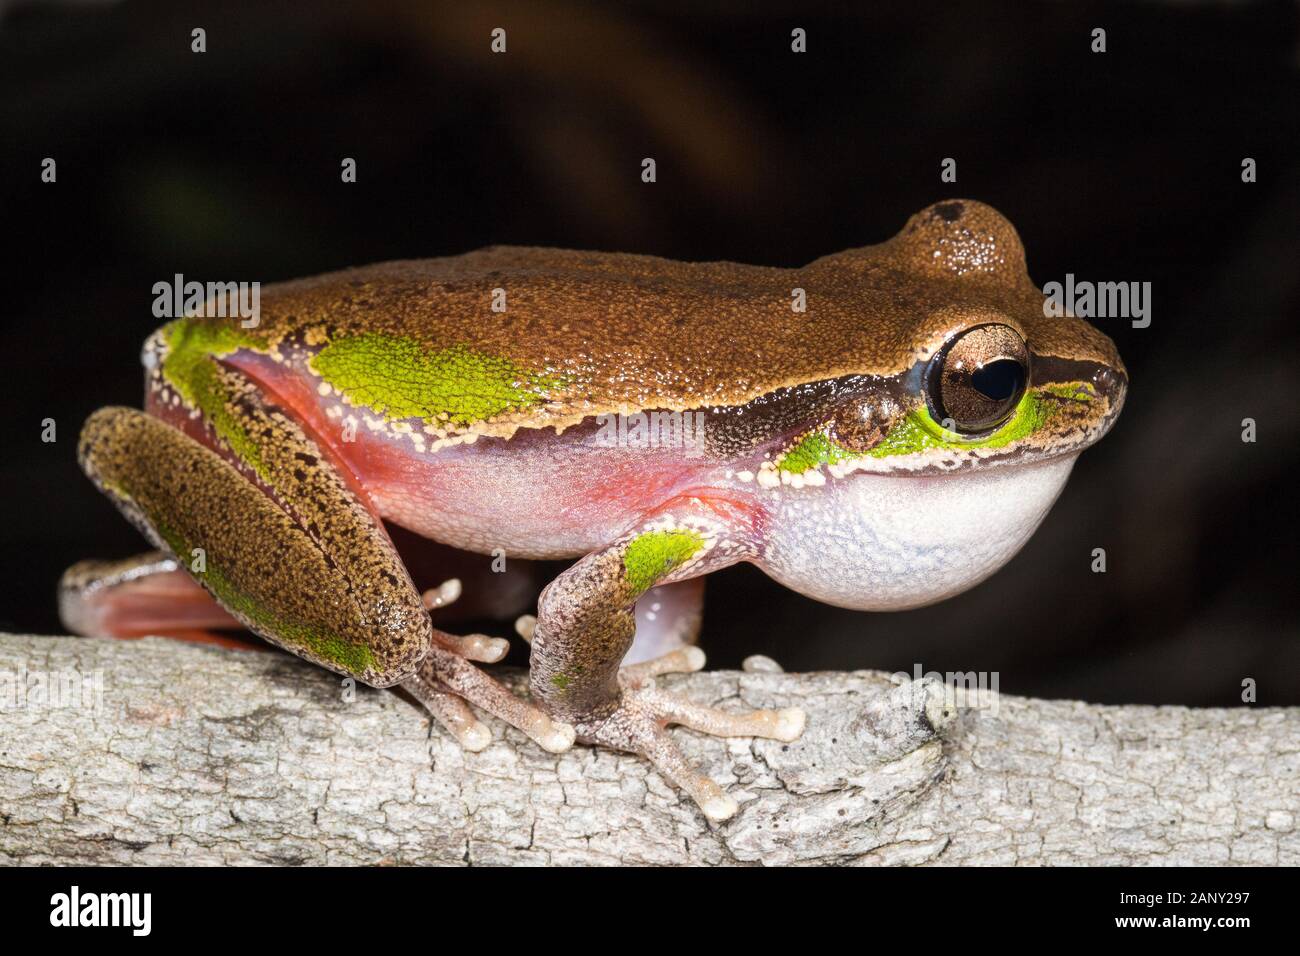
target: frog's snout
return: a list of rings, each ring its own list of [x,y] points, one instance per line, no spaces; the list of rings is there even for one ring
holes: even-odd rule
[[[1111,408],[1117,411],[1122,404],[1128,387],[1128,378],[1124,373],[1116,369],[1108,367],[1103,367],[1093,375],[1093,383],[1098,392],[1107,399]]]
[[[1088,415],[1087,429],[1090,434],[1079,450],[1095,443],[1107,434],[1115,424],[1122,409],[1128,388],[1128,377],[1125,371],[1106,365],[1097,367],[1088,378],[1094,392],[1103,401],[1088,403],[1095,407],[1095,411]]]
[[[1107,401],[1107,421],[1105,426],[1108,431],[1118,416],[1124,404],[1129,382],[1126,372],[1110,367],[1103,367],[1093,376],[1094,386],[1097,390]]]

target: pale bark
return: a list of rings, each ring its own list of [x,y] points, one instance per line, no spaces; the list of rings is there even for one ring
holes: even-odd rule
[[[411,702],[391,692],[359,687],[349,703],[338,678],[282,654],[234,652],[162,640],[128,641],[0,636],[0,863],[788,864],[805,863],[1300,864],[1300,708],[1189,709],[1180,707],[1108,706],[1001,696],[995,708],[959,708],[938,683],[895,685],[879,673],[705,673],[661,681],[697,700],[732,707],[804,706],[809,728],[797,743],[710,739],[678,729],[681,746],[742,803],[738,817],[716,828],[638,758],[580,747],[555,757],[491,720],[496,741],[482,754],[465,754]],[[59,672],[102,677],[102,706],[53,706],[27,685]],[[15,682],[26,688],[15,709]]]

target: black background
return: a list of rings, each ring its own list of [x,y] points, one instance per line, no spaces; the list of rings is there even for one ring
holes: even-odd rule
[[[986,584],[934,608],[882,616],[831,609],[780,588],[749,566],[712,576],[703,643],[718,667],[764,652],[790,667],[998,671],[1003,692],[1118,702],[1236,705],[1243,678],[1258,680],[1260,704],[1300,704],[1295,579],[1300,138],[1296,9],[1290,4],[872,3],[841,11],[829,5],[501,3],[167,3],[9,7],[0,16],[0,205],[6,242],[0,330],[5,430],[0,478],[0,629],[59,632],[53,586],[68,563],[141,551],[141,541],[75,466],[75,432],[95,406],[141,403],[140,343],[154,325],[152,283],[172,277],[270,282],[377,260],[454,254],[490,243],[525,243],[789,266],[891,236],[911,213],[938,199],[964,196],[991,202],[1021,230],[1034,280],[1152,281],[1154,322],[1146,330],[1103,319],[1131,371],[1129,402],[1114,432],[1081,458],[1062,498],[1025,551]],[[508,54],[488,52],[494,26],[508,30]],[[339,182],[343,156],[358,159],[358,183]],[[208,53],[190,53],[190,29],[206,28]],[[958,159],[957,184],[939,181],[942,158]],[[39,182],[43,157],[58,160],[57,184]],[[658,183],[640,182],[643,156],[657,158]],[[1090,573],[1092,548],[1107,549],[1108,573]],[[792,28],[807,29],[808,53],[790,52]],[[1108,52],[1090,53],[1092,28],[1107,29]],[[1259,182],[1240,181],[1245,156],[1258,160]],[[1240,441],[1242,418],[1258,421],[1258,442]],[[58,442],[40,442],[42,419],[57,420]]]
[[[488,895],[535,893],[535,874],[531,869],[484,867],[454,869],[383,867],[299,867],[290,875],[274,867],[222,868],[103,868],[69,867],[0,870],[0,911],[12,936],[138,947],[192,942],[198,929],[209,944],[247,946],[249,942],[305,950],[337,945],[341,935],[361,933],[350,909],[321,907],[321,900],[358,899],[381,901],[386,929],[430,908],[430,897],[482,889]],[[1064,927],[1072,941],[1166,938],[1183,949],[1197,942],[1228,951],[1244,942],[1275,939],[1288,930],[1293,898],[1289,868],[1143,867],[1139,869],[1066,867],[1040,868],[983,868],[975,881],[958,867],[856,869],[801,871],[796,875],[762,868],[762,892],[778,891],[783,913],[815,909],[830,891],[870,893],[873,912],[888,913],[894,932],[912,932],[918,939],[934,937],[936,925],[1059,937]],[[150,892],[151,933],[137,938],[130,928],[51,927],[53,894],[68,894],[74,884],[81,893]],[[621,868],[619,885],[635,892],[716,891],[709,868],[675,870]],[[562,899],[592,899],[608,888],[605,869],[556,867],[548,871],[548,890]],[[1122,918],[1248,918],[1249,926],[1198,928],[1141,928],[1115,925]],[[627,930],[626,908],[595,906],[583,915],[583,932],[614,936]],[[713,918],[690,928],[701,946],[735,947],[736,919]],[[818,927],[819,939],[844,948],[862,944],[863,925],[842,918]],[[276,906],[246,906],[235,913],[214,913],[214,902],[232,897],[275,901]],[[1167,897],[1181,892],[1183,904],[1120,903],[1123,894]],[[1224,905],[1187,903],[1193,894],[1231,894],[1242,901]]]

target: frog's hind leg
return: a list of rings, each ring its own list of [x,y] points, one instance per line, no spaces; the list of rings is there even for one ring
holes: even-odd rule
[[[81,635],[127,638],[162,636],[188,642],[213,644],[239,650],[270,650],[267,645],[213,632],[222,629],[240,629],[244,627],[180,566],[179,560],[159,550],[116,561],[87,560],[70,567],[60,582],[60,614],[66,628]],[[418,700],[465,749],[476,752],[484,749],[493,741],[490,729],[476,718],[467,701],[434,676],[435,669],[427,659],[414,676],[398,685]],[[495,694],[495,683],[469,667],[467,674],[450,678],[491,712],[533,736],[545,749],[562,750],[573,743],[573,730],[550,720],[544,713],[507,693]],[[508,651],[508,641],[481,635],[456,636],[434,629],[433,638],[455,657],[489,663],[501,660]],[[445,607],[457,586],[447,584],[424,594],[424,602],[431,610]],[[456,670],[453,661],[440,660],[437,668],[447,672]]]
[[[706,507],[689,506],[661,513],[608,548],[585,557],[559,577],[543,592],[532,636],[531,687],[550,713],[575,725],[579,740],[640,754],[698,803],[708,818],[721,821],[735,814],[738,805],[713,780],[690,765],[664,728],[674,723],[716,736],[756,736],[788,741],[799,737],[806,719],[800,709],[762,710],[739,714],[697,703],[657,689],[653,681],[655,675],[695,670],[703,665],[703,655],[694,648],[679,648],[651,661],[620,667],[636,630],[634,603],[651,585],[701,574],[746,557],[742,534]]]
[[[274,644],[325,667],[375,686],[390,686],[413,672],[431,644],[431,621],[382,529],[314,442],[293,421],[233,381],[223,383],[221,407],[230,441],[240,446],[236,457],[218,435],[210,446],[150,415],[128,408],[104,408],[89,417],[80,437],[79,457],[86,473],[154,544],[180,560],[180,566],[241,624]]]
[[[184,560],[183,566],[240,623],[269,641],[318,664],[378,687],[393,686],[436,667],[429,675],[447,689],[518,726],[548,749],[559,749],[567,729],[518,699],[455,652],[471,645],[435,630],[425,607],[377,514],[325,442],[317,440],[297,419],[266,400],[266,395],[239,371],[213,362],[202,378],[206,418],[217,426],[195,437],[152,416],[128,408],[103,408],[86,421],[78,453],[86,473],[157,546]],[[418,681],[412,692],[460,739],[476,739],[463,710],[420,692]]]
[[[223,631],[240,631],[244,627],[181,568],[178,560],[162,551],[153,551],[118,560],[84,560],[70,567],[60,579],[58,598],[60,618],[69,632],[96,637],[138,638],[149,636],[162,636],[190,642],[214,644],[240,650],[261,650],[265,646]]]

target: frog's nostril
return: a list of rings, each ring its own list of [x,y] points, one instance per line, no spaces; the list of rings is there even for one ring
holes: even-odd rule
[[[1093,376],[1094,384],[1098,391],[1114,403],[1123,398],[1127,385],[1127,377],[1113,368],[1101,368]]]

